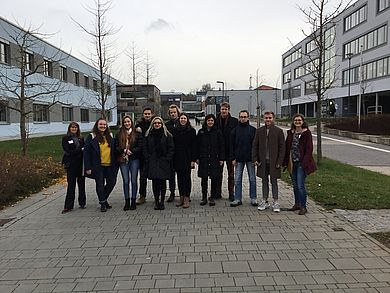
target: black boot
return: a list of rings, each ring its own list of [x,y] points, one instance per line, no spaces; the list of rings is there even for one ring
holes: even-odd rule
[[[136,208],[136,199],[131,199],[130,210],[135,210]]]
[[[202,206],[207,204],[207,194],[202,194],[202,199],[200,203],[201,207]]]
[[[125,211],[129,210],[130,208],[130,199],[125,199],[125,205],[123,209]]]
[[[154,210],[159,210],[160,208],[159,209],[160,204],[159,206],[159,201],[160,200],[156,199],[155,200]]]
[[[212,197],[210,197],[209,200],[209,206],[215,206],[215,199]]]

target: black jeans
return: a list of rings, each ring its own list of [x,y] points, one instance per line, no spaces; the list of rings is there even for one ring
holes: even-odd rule
[[[96,174],[95,175],[96,191],[99,201],[100,205],[106,202],[116,183],[116,172],[114,175],[112,172],[111,167],[107,167],[101,166],[98,173]]]
[[[172,171],[172,176],[169,180],[169,189],[171,194],[173,194],[175,191],[176,179],[175,181],[176,177],[175,179],[176,174],[175,171]]]
[[[76,184],[77,182],[78,191],[79,195],[78,198],[78,202],[80,206],[85,206],[86,204],[85,180],[85,178],[82,174],[82,166],[81,164],[78,166],[72,166],[67,169],[67,190],[64,207],[66,209],[73,209],[74,207],[75,194]]]
[[[191,176],[191,170],[179,170],[177,171],[178,187],[180,196],[184,196],[189,197],[191,192],[192,187]]]
[[[140,162],[140,171],[139,188],[139,195],[142,197],[146,197],[147,185],[147,176],[146,171],[144,170],[146,167],[146,163],[144,159],[142,157],[139,162]]]
[[[210,197],[215,199],[216,198],[218,197],[218,193],[217,195],[218,190],[219,178],[211,178],[211,190]],[[201,179],[202,197],[203,198],[207,197],[208,185],[208,177],[202,177]]]
[[[232,161],[226,161],[222,167],[220,169],[220,177],[216,180],[218,180],[218,184],[217,188],[218,188],[216,195],[219,197],[223,196],[222,195],[222,191],[223,173],[223,168],[226,163],[226,165],[228,173],[228,190],[229,196],[234,195],[234,167],[232,163]]]
[[[165,198],[166,190],[166,180],[164,179],[152,179],[152,187],[153,193],[155,200],[159,201],[164,202]]]

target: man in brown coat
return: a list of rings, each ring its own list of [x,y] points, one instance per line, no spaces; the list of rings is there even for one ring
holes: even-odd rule
[[[266,111],[263,116],[264,123],[265,125],[257,129],[256,132],[252,147],[252,163],[257,166],[257,176],[262,178],[262,185],[263,201],[258,205],[258,210],[264,210],[271,206],[268,202],[269,190],[269,176],[271,180],[273,201],[272,208],[274,212],[280,212],[280,206],[278,202],[278,186],[277,181],[281,176],[281,168],[285,153],[285,141],[282,129],[274,125],[274,113],[271,111]]]

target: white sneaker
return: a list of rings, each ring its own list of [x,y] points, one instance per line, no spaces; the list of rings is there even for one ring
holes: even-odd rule
[[[251,199],[250,202],[251,205],[254,206],[258,206],[258,203],[256,199]]]
[[[258,210],[263,210],[267,209],[270,205],[267,201],[262,200],[258,207]]]
[[[273,212],[280,212],[280,204],[279,203],[275,201],[272,206]]]

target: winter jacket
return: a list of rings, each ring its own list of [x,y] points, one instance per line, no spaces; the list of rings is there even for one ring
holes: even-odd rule
[[[190,127],[189,128],[178,125],[173,130],[173,136],[175,148],[174,155],[174,159],[173,166],[175,171],[180,170],[187,170],[191,169],[191,162],[196,162],[196,132],[194,128]]]
[[[129,149],[132,153],[132,154],[128,156],[128,160],[131,160],[140,159],[142,151],[142,142],[143,138],[141,133],[136,132],[135,134],[135,138],[131,145],[130,145]],[[124,148],[120,146],[119,139],[119,133],[117,133],[115,137],[115,155],[118,161],[118,157],[124,155]]]
[[[224,139],[220,130],[215,126],[210,129],[206,128],[208,127],[203,128],[198,131],[197,140],[197,158],[199,161],[198,172],[198,176],[202,178],[208,177],[212,178],[216,178],[220,176],[221,172],[221,167],[219,162],[225,160],[225,154]]]
[[[84,139],[81,137],[79,138],[67,135],[62,138],[62,147],[64,152],[62,160],[62,163],[67,169],[76,170],[80,169],[82,167],[83,157]],[[77,145],[74,141],[74,140],[78,140],[78,147]]]
[[[232,131],[238,124],[238,119],[233,117],[229,114],[225,120],[223,120],[220,114],[219,114],[216,119],[215,123],[216,127],[220,129],[222,133],[224,140],[224,152],[226,156],[225,160],[229,159],[230,149],[230,136]]]
[[[252,146],[253,140],[255,136],[256,128],[252,126],[248,123],[239,123],[232,131],[230,137],[230,151],[229,160],[235,160],[238,162],[250,162],[252,159]]]

